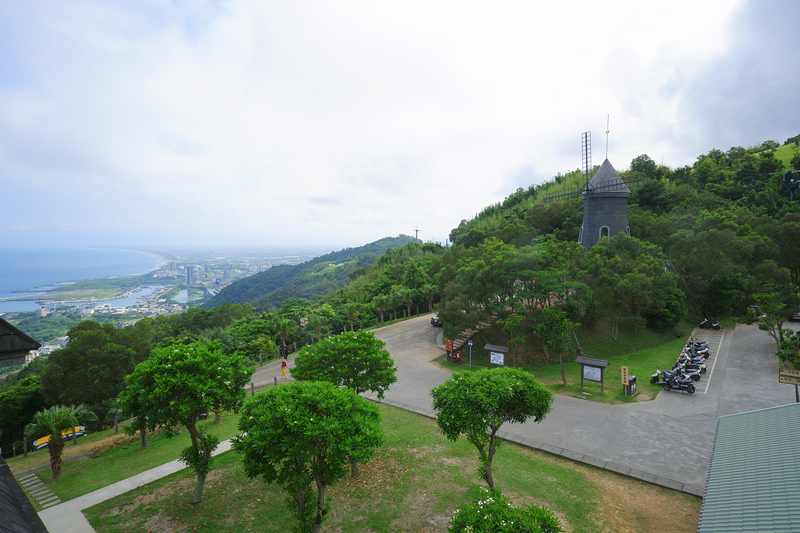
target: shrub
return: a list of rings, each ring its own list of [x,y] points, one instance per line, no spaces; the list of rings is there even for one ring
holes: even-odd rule
[[[564,532],[558,520],[549,509],[545,507],[532,505],[522,508],[514,507],[507,498],[501,495],[500,490],[490,490],[480,487],[475,504],[459,506],[454,513],[449,524],[448,533],[560,533]]]

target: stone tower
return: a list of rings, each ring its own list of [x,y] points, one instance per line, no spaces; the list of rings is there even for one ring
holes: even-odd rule
[[[588,250],[603,238],[607,239],[619,233],[630,234],[627,216],[627,205],[631,192],[607,158],[581,193],[584,203],[583,220],[578,241]]]

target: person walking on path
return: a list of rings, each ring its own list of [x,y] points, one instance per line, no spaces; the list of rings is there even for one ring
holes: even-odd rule
[[[288,363],[286,358],[283,358],[280,365],[281,371],[281,378],[284,379],[286,378],[286,371],[288,367]]]

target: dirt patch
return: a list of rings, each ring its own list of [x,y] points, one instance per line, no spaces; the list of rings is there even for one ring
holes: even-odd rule
[[[700,499],[690,495],[670,490],[601,469],[527,448],[526,453],[555,463],[568,464],[597,488],[597,504],[598,522],[606,525],[597,533],[634,533],[644,531],[669,531],[675,533],[695,533],[699,519]],[[556,512],[551,503],[509,490],[503,491],[515,507],[524,507],[532,504],[546,507],[555,513],[566,533],[570,533],[575,529],[561,513]]]
[[[634,397],[634,401],[638,402],[643,401],[647,401],[652,400],[656,396],[658,392],[657,390],[639,389],[637,387],[637,393]]]
[[[185,531],[189,531],[188,527],[179,524],[160,513],[147,520],[144,527],[150,533],[181,533]]]
[[[582,467],[586,477],[599,488],[599,496],[602,502],[601,512],[611,532],[620,533],[635,533],[639,531],[653,531],[660,530],[681,533],[696,532],[699,518],[699,505],[691,502],[692,497],[680,495],[646,483],[611,474],[587,467]]]
[[[408,494],[404,499],[402,503],[402,507],[405,511],[403,517],[393,521],[391,525],[393,530],[404,531],[412,531],[411,524],[418,524],[417,517],[425,517],[426,526],[423,533],[446,533],[448,524],[450,520],[450,515],[433,514],[433,499],[424,491],[415,491]]]
[[[140,442],[140,437],[138,433],[132,436],[122,432],[110,435],[93,443],[89,449],[95,456],[120,446],[126,445],[133,442]],[[147,433],[147,438],[150,438],[163,432],[163,428]]]
[[[121,433],[111,435],[95,442],[88,448],[90,452],[97,456],[109,450],[129,443],[138,438]]]

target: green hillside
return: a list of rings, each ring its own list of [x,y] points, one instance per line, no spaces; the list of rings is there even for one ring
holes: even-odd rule
[[[297,265],[280,265],[233,283],[205,302],[203,307],[209,309],[225,303],[237,304],[250,303],[258,310],[270,310],[279,307],[282,302],[291,298],[311,298],[318,295],[324,295],[347,284],[353,274],[374,264],[380,256],[390,249],[399,247],[416,240],[408,235],[401,235],[397,237],[389,237],[355,248],[348,248],[321,256]]]
[[[202,308],[144,319],[119,331],[98,333],[90,320],[70,330],[70,339],[86,331],[97,344],[85,354],[93,363],[82,365],[48,365],[47,379],[32,375],[0,392],[0,403],[8,408],[0,412],[0,425],[13,443],[12,428],[19,434],[32,417],[31,407],[45,401],[49,405],[87,402],[67,385],[96,382],[95,357],[111,352],[104,345],[125,346],[119,357],[138,360],[166,339],[193,336],[220,341],[226,350],[256,360],[277,355],[276,347],[284,343],[300,346],[341,331],[359,329],[421,313],[438,312],[446,336],[459,346],[470,337],[478,347],[488,343],[514,347],[508,358],[516,365],[530,367],[574,360],[576,353],[621,355],[632,350],[624,338],[673,337],[704,317],[723,320],[742,315],[750,304],[760,305],[778,330],[789,314],[800,309],[800,197],[783,183],[787,157],[796,169],[799,148],[794,137],[782,145],[772,140],[750,148],[714,149],[698,156],[692,165],[673,169],[657,164],[645,154],[615,165],[623,180],[643,179],[628,200],[627,215],[630,234],[621,233],[585,249],[577,240],[583,217],[581,198],[572,196],[545,203],[544,196],[579,187],[584,178],[579,171],[557,176],[550,183],[517,190],[451,231],[452,246],[415,242],[405,235],[330,254],[299,265],[276,267],[232,284]],[[58,373],[73,367],[91,374],[60,380]],[[98,398],[95,405],[107,410],[111,397]],[[475,351],[475,364],[485,363],[486,354]],[[115,364],[110,370],[124,375],[125,365]],[[61,355],[69,361],[78,343]],[[59,359],[59,350],[50,355],[50,362]]]

